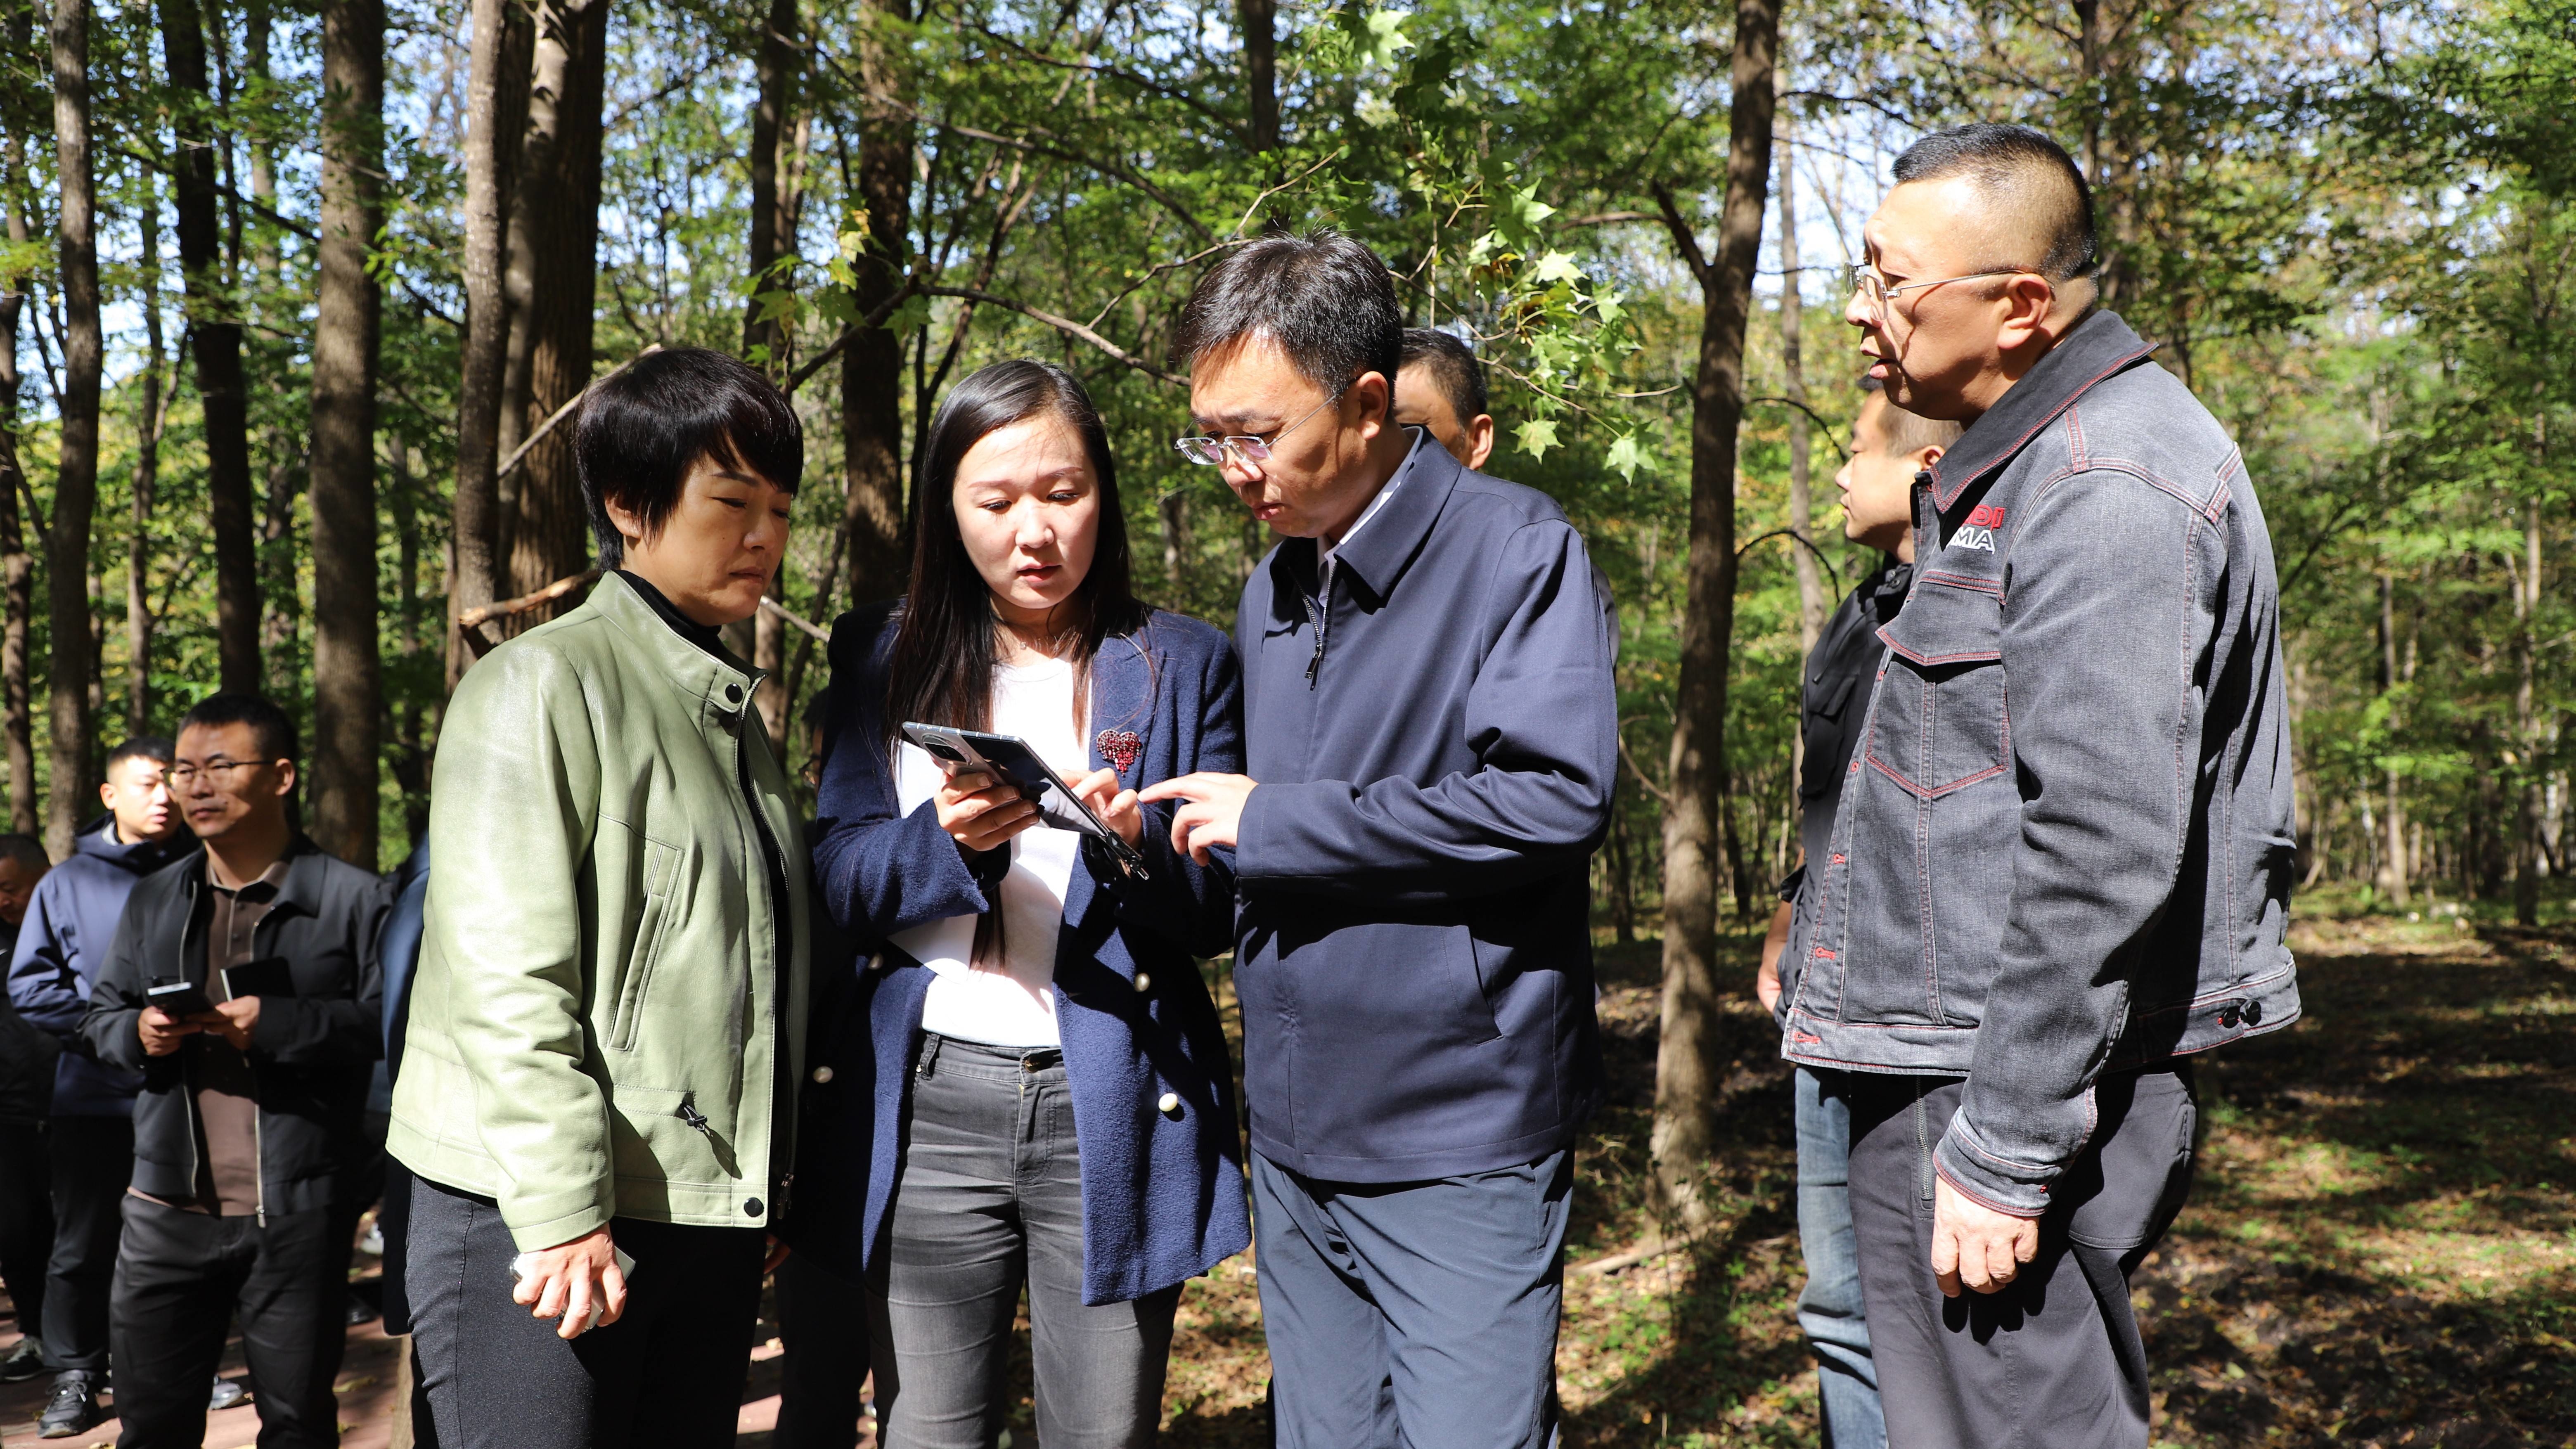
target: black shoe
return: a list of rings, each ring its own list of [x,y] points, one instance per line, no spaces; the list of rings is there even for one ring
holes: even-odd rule
[[[239,1382],[218,1377],[213,1383],[209,1404],[210,1411],[221,1411],[233,1408],[249,1401],[250,1395],[246,1387]]]
[[[44,1350],[41,1340],[33,1335],[26,1335],[5,1359],[0,1359],[0,1383],[13,1383],[31,1379],[44,1372],[43,1356]]]
[[[381,1316],[380,1310],[370,1303],[354,1289],[347,1296],[343,1320],[347,1326],[356,1327],[372,1322]]]
[[[74,1369],[57,1375],[51,1396],[39,1419],[40,1437],[46,1439],[72,1437],[102,1422],[104,1417],[97,1398],[97,1388],[93,1375]]]

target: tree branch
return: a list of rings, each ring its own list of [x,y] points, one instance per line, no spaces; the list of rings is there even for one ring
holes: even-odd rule
[[[581,392],[561,406],[540,423],[499,466],[495,473],[496,480],[508,477],[521,463],[533,447],[576,410],[593,391],[630,368],[643,358],[662,350],[660,343],[653,343],[590,383]]]
[[[1680,214],[1669,187],[1658,181],[1650,189],[1658,205],[1661,216],[1686,266],[1704,291],[1712,285],[1713,272],[1689,224]]]

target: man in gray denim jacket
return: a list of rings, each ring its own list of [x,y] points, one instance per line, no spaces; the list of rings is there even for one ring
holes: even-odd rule
[[[2126,1282],[2188,1193],[2195,1115],[2188,1054],[2289,1024],[2300,1009],[2284,933],[2295,834],[2274,566],[2265,524],[2237,448],[2119,317],[2096,309],[2089,196],[2080,172],[2055,143],[2022,127],[1979,125],[1928,137],[1899,158],[1846,313],[1891,400],[1919,414],[1968,424],[1956,446],[1915,479],[1916,582],[1893,624],[1834,831],[1786,944],[1798,964],[1783,1050],[1796,1063],[1853,1073],[1851,1190],[1869,1320],[1893,1446],[2145,1446],[2147,1374]]]

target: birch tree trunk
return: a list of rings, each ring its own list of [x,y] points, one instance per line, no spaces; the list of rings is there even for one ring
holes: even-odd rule
[[[91,111],[88,78],[90,12],[87,0],[54,0],[50,39],[59,195],[58,236],[64,323],[58,474],[47,544],[51,668],[49,681],[50,779],[45,835],[48,849],[58,860],[70,855],[78,827],[91,809],[93,719],[89,707],[93,638],[88,595],[91,530],[96,497],[103,342],[96,240]]]
[[[1732,100],[1729,155],[1716,258],[1702,261],[1686,224],[1676,231],[1703,291],[1703,323],[1693,385],[1690,527],[1665,833],[1663,979],[1652,1151],[1659,1196],[1678,1222],[1695,1232],[1709,1219],[1702,1191],[1723,1065],[1715,932],[1723,795],[1727,779],[1725,725],[1736,575],[1734,501],[1746,333],[1769,180],[1778,18],[1777,0],[1738,0],[1731,70]],[[1669,224],[1679,220],[1668,191],[1661,196]]]
[[[204,33],[196,0],[158,0],[167,80],[175,95],[173,126],[180,148],[174,186],[178,249],[185,284],[196,382],[201,401],[210,516],[215,554],[219,678],[226,691],[255,692],[261,688],[261,596],[247,432],[247,404],[239,328],[224,265],[216,168],[217,139]]]
[[[313,515],[315,736],[312,834],[325,850],[372,871],[378,862],[380,679],[374,433],[381,298],[366,263],[380,222],[381,127],[384,76],[382,0],[325,0],[322,9],[323,116],[319,271],[312,368],[311,498]]]

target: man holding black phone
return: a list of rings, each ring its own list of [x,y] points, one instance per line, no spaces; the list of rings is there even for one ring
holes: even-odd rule
[[[288,808],[298,778],[294,726],[274,704],[252,695],[215,694],[185,716],[168,778],[203,848],[136,885],[95,988],[83,1032],[101,1059],[145,1074],[135,1111],[135,1167],[110,1305],[122,1449],[200,1444],[206,1392],[237,1310],[265,1446],[334,1445],[343,1288],[331,1206],[339,1166],[358,1150],[372,1062],[382,1054],[377,944],[391,896],[379,876],[326,855],[296,828]]]

